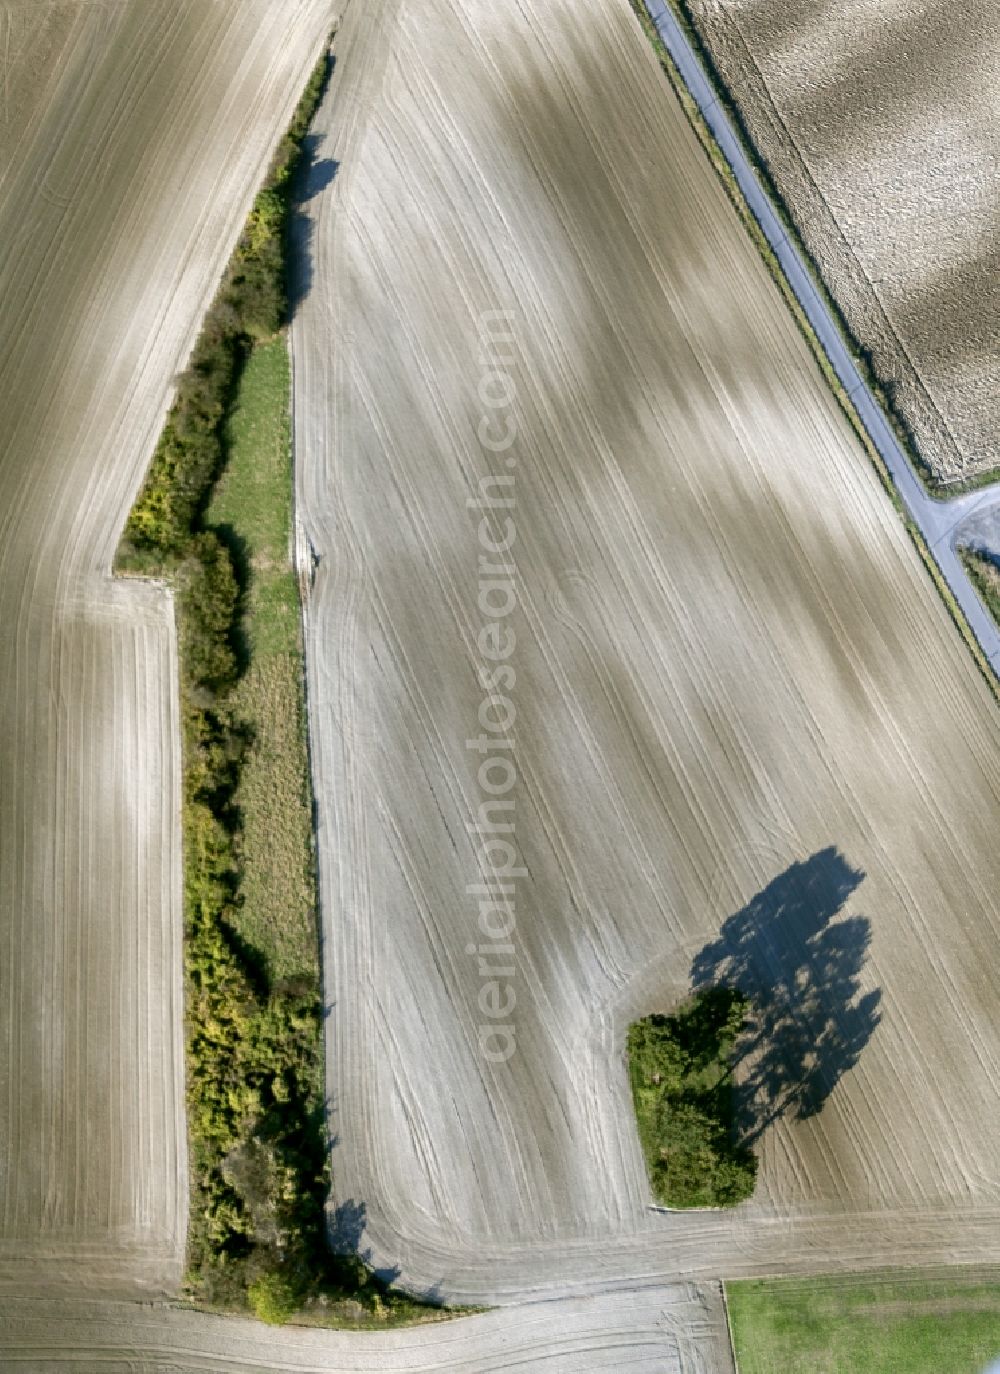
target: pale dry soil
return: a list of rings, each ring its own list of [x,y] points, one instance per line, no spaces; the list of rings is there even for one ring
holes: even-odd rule
[[[964,6],[960,25],[946,0],[689,0],[697,26],[820,271],[859,342],[869,349],[931,470],[946,482],[970,476],[999,463],[1000,390],[996,356],[996,320],[1000,304],[1000,197],[1000,115],[995,95],[1000,77],[995,5],[983,0]]]
[[[998,953],[999,716],[877,479],[705,158],[624,0],[385,0],[347,11],[316,157],[340,168],[308,205],[310,291],[293,325],[300,557],[313,579],[306,629],[328,999],[328,1054],[335,1191],[373,1260],[452,1300],[508,1302],[642,1280],[996,1258],[1000,1249],[998,1038],[991,975]],[[733,1214],[668,1215],[652,1211],[628,1097],[622,1050],[628,1021],[685,995],[694,963],[704,977],[735,972],[765,1000],[784,1040],[753,1063],[761,1173],[756,1199]],[[466,505],[486,473],[516,475],[516,686],[516,808],[515,1055],[499,1066],[481,1054],[476,907],[466,888],[482,876],[472,826],[482,794],[466,739],[479,734],[478,518]],[[510,311],[516,444],[497,456],[478,442],[481,316]]]
[[[383,1332],[332,1332],[293,1327],[277,1329],[241,1319],[217,1317],[155,1305],[61,1302],[54,1305],[22,1300],[9,1303],[0,1337],[4,1368],[40,1374],[66,1374],[67,1369],[92,1374],[115,1374],[124,1367],[175,1374],[237,1374],[268,1370],[268,1374],[470,1374],[543,1374],[594,1374],[598,1371],[626,1371],[630,1374],[730,1374],[733,1369],[720,1286],[683,1284],[542,1303],[513,1312],[501,1310],[453,1321]]]
[[[133,4],[44,4],[0,9],[0,300],[0,646],[0,1016],[0,1289],[33,1291],[56,1284],[107,1292],[173,1291],[181,1275],[187,1208],[182,1026],[180,790],[176,644],[170,597],[161,587],[109,580],[113,552],[158,434],[172,388],[267,162],[331,24],[327,0],[293,0],[286,4],[144,0]]]

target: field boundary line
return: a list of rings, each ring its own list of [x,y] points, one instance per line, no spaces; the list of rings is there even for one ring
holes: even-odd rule
[[[723,1309],[725,1317],[727,1332],[732,1359],[734,1374],[741,1374],[740,1368],[736,1352],[725,1279],[720,1279],[720,1285]]]

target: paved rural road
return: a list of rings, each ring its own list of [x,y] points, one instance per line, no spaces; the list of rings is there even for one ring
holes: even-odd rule
[[[942,501],[929,497],[867,384],[859,372],[828,309],[815,288],[810,273],[783,226],[746,155],[723,106],[718,101],[702,65],[667,0],[646,0],[647,8],[661,38],[738,181],[741,190],[781,264],[784,273],[868,433],[890,471],[908,511],[923,534],[944,576],[992,667],[1000,677],[1000,630],[984,607],[963,568],[957,552],[958,544],[967,542],[995,554],[1000,553],[1000,518],[983,520],[984,513],[1000,506],[1000,484]],[[966,522],[975,515],[975,538]]]

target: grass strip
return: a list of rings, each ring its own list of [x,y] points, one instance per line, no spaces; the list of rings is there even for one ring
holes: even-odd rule
[[[743,194],[736,177],[654,25],[643,0],[630,0],[631,6],[722,185],[784,299],[827,384],[863,448],[893,506],[903,519],[904,525],[928,573],[994,698],[1000,701],[1000,684],[916,523],[910,518],[891,474],[869,434],[786,277],[780,263]],[[1000,474],[1000,467],[991,474],[982,474],[960,487],[950,486],[946,493],[928,484],[921,460],[893,420],[884,389],[870,381],[864,355],[850,333],[836,305],[826,289],[764,165],[743,126],[742,120],[681,0],[669,0],[678,19],[703,64],[719,102],[731,118],[748,158],[760,177],[764,189],[820,292],[858,367],[893,427],[931,496],[951,496],[968,487],[986,485]]]
[[[291,561],[290,369],[285,337],[256,344],[247,360],[226,430],[227,465],[214,489],[205,514],[206,524],[225,540],[244,590],[238,649],[242,670],[231,694],[231,708],[251,733],[232,800],[240,817],[240,901],[233,915],[233,927],[246,950],[253,952],[257,974],[273,989],[302,979],[318,987],[316,884],[302,686],[303,664],[298,587]]]
[[[250,1310],[264,1320],[353,1325],[396,1323],[443,1314],[392,1290],[354,1256],[334,1257],[328,1247],[329,1162],[322,1046],[323,1019],[298,590],[290,556],[291,454],[286,261],[295,174],[306,130],[324,90],[330,59],[325,55],[313,73],[260,192],[208,313],[118,551],[118,571],[165,578],[174,586],[181,668],[187,1085],[191,1199],[187,1263],[187,1294],[196,1304],[218,1310]]]
[[[718,986],[699,993],[672,1015],[651,1015],[631,1025],[627,1038],[629,1073],[639,1135],[654,1196],[661,1204],[675,1208],[733,1206],[751,1195],[756,1181],[756,1160],[751,1150],[737,1142],[732,1067],[735,1043],[745,1023],[749,1003],[737,990]]]
[[[995,1270],[954,1270],[949,1273],[899,1272],[824,1278],[739,1281],[725,1286],[736,1360],[741,1374],[896,1374],[980,1374],[1000,1353],[1000,1277]]]

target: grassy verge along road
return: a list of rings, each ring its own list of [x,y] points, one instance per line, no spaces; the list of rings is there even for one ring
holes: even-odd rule
[[[947,1275],[892,1273],[859,1277],[746,1281],[726,1285],[735,1352],[741,1374],[896,1374],[980,1374],[1000,1353],[1000,1276],[994,1271],[957,1270]]]
[[[628,1035],[629,1072],[639,1134],[653,1192],[660,1204],[678,1208],[733,1205],[753,1194],[757,1163],[750,1149],[740,1144],[736,1136],[732,1075],[735,1044],[745,1024],[748,1001],[732,988],[716,987],[701,992],[671,1016],[651,1015],[631,1025]]]
[[[960,551],[964,567],[973,585],[996,622],[1000,626],[1000,567],[994,558],[978,550],[968,548]]]

